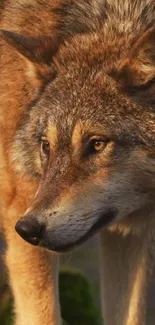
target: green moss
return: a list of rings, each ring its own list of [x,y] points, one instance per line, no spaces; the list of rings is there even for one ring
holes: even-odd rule
[[[69,324],[74,325],[100,325],[102,324],[101,320],[101,316],[94,303],[91,292],[89,283],[85,276],[81,272],[65,269],[60,272],[59,280],[60,286],[60,300],[62,316]]]

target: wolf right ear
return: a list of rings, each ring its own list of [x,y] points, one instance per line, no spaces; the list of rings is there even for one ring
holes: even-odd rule
[[[35,79],[47,81],[51,80],[55,76],[56,72],[52,59],[58,50],[59,46],[58,38],[57,40],[50,36],[41,36],[35,37],[27,36],[8,31],[4,30],[1,30],[1,37],[18,52],[19,55],[23,57],[27,64],[27,73],[31,78],[35,80]]]
[[[140,38],[133,46],[130,51],[128,56],[121,64],[118,69],[116,77],[118,78],[118,80],[122,81],[124,85],[136,87],[139,87],[144,86],[151,82],[155,77],[155,29],[151,27],[148,31],[143,34]]]

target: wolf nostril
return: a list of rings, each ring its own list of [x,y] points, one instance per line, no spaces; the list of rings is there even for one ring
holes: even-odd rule
[[[20,236],[25,240],[30,243],[34,245],[38,245],[41,239],[41,234],[42,226],[37,222],[35,218],[30,216],[30,217],[26,219],[24,218],[20,219],[16,224],[15,229]]]

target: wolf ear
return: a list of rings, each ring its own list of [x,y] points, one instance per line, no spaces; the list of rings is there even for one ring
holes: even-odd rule
[[[155,29],[151,28],[149,31],[145,32],[142,36],[134,45],[130,53],[128,58],[123,62],[119,68],[118,75],[119,79],[120,79],[127,85],[135,87],[139,87],[144,86],[154,79],[155,77]]]
[[[12,32],[4,30],[1,30],[1,35],[3,39],[17,51],[19,55],[21,55],[27,64],[27,74],[33,79],[43,80],[46,81],[50,80],[55,76],[56,70],[52,62],[52,58],[56,53],[58,49],[58,41],[50,36],[42,36],[34,37],[22,35]]]

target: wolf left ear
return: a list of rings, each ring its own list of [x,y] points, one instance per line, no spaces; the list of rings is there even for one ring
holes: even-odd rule
[[[36,79],[40,80],[44,80],[46,81],[50,80],[55,76],[56,70],[53,64],[52,59],[54,55],[57,51],[59,46],[57,40],[50,36],[41,36],[35,37],[27,36],[8,31],[4,30],[1,30],[1,35],[4,40],[15,49],[18,53],[25,61],[27,65],[26,68],[26,73],[35,81]]]
[[[136,42],[131,50],[131,51],[128,58],[122,63],[117,72],[118,72],[118,78],[122,81],[127,85],[135,87],[145,86],[147,84],[155,78],[155,29],[151,27],[148,31],[144,33],[140,39]]]

